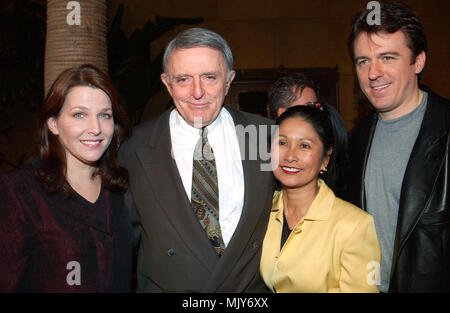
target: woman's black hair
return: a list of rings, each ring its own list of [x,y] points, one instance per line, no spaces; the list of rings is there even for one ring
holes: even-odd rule
[[[284,120],[297,117],[303,119],[311,125],[317,133],[324,147],[323,155],[332,147],[332,153],[327,168],[327,173],[319,175],[335,193],[338,191],[341,178],[341,170],[344,168],[347,156],[347,133],[339,113],[330,105],[318,103],[314,105],[300,105],[291,107],[281,114],[275,124],[280,125]]]

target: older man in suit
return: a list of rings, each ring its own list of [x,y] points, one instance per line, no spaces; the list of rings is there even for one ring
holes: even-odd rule
[[[192,28],[179,33],[167,46],[163,61],[164,71],[161,78],[172,98],[175,106],[161,115],[136,128],[132,136],[121,149],[121,157],[130,173],[130,187],[127,201],[132,211],[138,215],[141,238],[139,245],[137,273],[138,291],[147,292],[262,292],[267,290],[259,274],[259,265],[262,242],[267,225],[273,190],[273,175],[262,166],[266,154],[257,152],[261,144],[267,145],[269,120],[250,114],[224,107],[223,102],[234,76],[232,54],[225,40],[214,32],[199,28]]]

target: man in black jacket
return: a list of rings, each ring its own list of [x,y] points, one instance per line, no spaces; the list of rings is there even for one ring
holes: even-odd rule
[[[421,24],[415,13],[401,3],[381,4],[380,23],[376,24],[370,18],[373,11],[367,10],[357,15],[353,23],[349,41],[350,55],[354,63],[360,86],[376,112],[360,123],[351,133],[349,149],[349,166],[346,177],[344,198],[372,214],[374,218],[382,254],[379,286],[380,292],[450,292],[450,218],[449,195],[449,143],[450,101],[435,94],[419,85],[426,59],[426,38]]]

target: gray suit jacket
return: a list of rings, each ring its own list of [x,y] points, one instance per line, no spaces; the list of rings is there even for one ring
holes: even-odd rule
[[[194,213],[183,186],[175,161],[171,155],[171,145],[169,121],[170,109],[163,114],[137,127],[130,139],[121,147],[120,156],[130,175],[130,185],[126,198],[127,204],[136,219],[136,228],[140,230],[140,237],[137,268],[138,292],[263,292],[267,291],[259,273],[259,267],[262,243],[266,230],[272,199],[274,181],[272,171],[261,171],[260,166],[262,161],[258,152],[256,161],[248,158],[249,145],[257,146],[261,143],[237,126],[237,132],[242,154],[243,147],[246,146],[247,156],[242,160],[245,184],[244,205],[239,223],[222,257],[218,257]],[[227,108],[233,118],[235,125],[249,126],[254,124],[259,134],[259,125],[271,125],[272,121],[247,113]],[[267,137],[258,140],[266,140]]]

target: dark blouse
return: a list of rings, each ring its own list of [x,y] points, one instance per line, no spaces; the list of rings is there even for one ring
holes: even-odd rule
[[[283,211],[283,224],[281,240],[280,250],[281,250],[289,236],[291,232],[291,228],[290,230],[285,215]]]
[[[68,200],[60,194],[49,196],[43,192],[35,177],[31,165],[22,169],[12,171],[0,177],[0,292],[131,292],[131,284],[133,241],[131,223],[123,202],[123,196],[102,188],[98,200],[93,204],[76,193]]]

